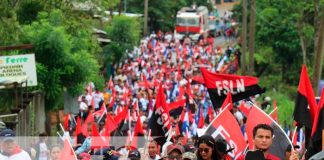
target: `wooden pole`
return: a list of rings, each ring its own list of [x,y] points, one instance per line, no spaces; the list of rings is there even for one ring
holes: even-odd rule
[[[243,0],[243,7],[242,5],[243,9],[243,13],[242,26],[242,34],[241,32],[242,43],[241,50],[242,48],[241,63],[241,67],[242,75],[245,75],[246,71],[246,62],[245,64],[246,57],[246,53],[247,37],[247,0]]]
[[[324,151],[324,128],[322,131],[322,151]]]
[[[314,67],[313,78],[312,83],[313,89],[315,92],[315,96],[319,95],[318,94],[318,87],[319,81],[321,77],[322,67],[322,63],[324,48],[324,12],[324,8],[322,8],[322,14],[320,20],[320,27],[317,44],[317,49],[313,52],[315,52]]]
[[[252,76],[254,72],[254,61],[255,43],[255,21],[256,9],[255,11],[256,4],[256,0],[251,0],[250,12],[250,16],[249,33],[249,75],[251,75]]]
[[[145,0],[144,7],[144,31],[143,34],[144,32],[144,37],[147,36],[148,30],[148,0]]]
[[[0,46],[0,51],[17,50],[30,49],[31,49],[35,46],[31,44],[25,44],[23,45],[9,46]]]

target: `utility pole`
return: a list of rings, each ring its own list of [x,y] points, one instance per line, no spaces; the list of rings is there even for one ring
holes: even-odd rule
[[[144,37],[147,36],[148,30],[147,31],[148,25],[148,0],[145,0],[144,7]]]
[[[243,76],[246,72],[246,62],[245,64],[246,56],[246,51],[247,35],[247,0],[243,0],[242,6],[243,8],[242,25],[242,31],[241,35],[242,39],[242,45],[241,49],[242,47],[241,63],[241,68],[242,74]]]
[[[324,51],[324,36],[323,38],[324,32],[324,7],[322,7],[321,11],[322,13],[318,20],[320,20],[319,35],[317,43],[317,50],[315,50],[314,66],[313,69],[314,69],[313,78],[312,84],[315,95],[318,95],[317,88],[318,90],[318,83],[321,77],[322,67],[322,62]]]
[[[256,11],[255,13],[256,4],[256,0],[251,0],[250,9],[250,16],[249,33],[249,75],[251,75],[252,76],[254,72],[254,61],[255,43],[255,19]]]

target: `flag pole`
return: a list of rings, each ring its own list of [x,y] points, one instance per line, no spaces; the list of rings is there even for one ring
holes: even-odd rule
[[[292,138],[292,143],[294,140],[296,135],[297,129],[297,125],[294,130]],[[295,151],[294,146],[295,145],[291,144],[292,148],[292,151]]]
[[[221,110],[220,113],[219,112],[216,116],[209,124],[206,128],[209,128],[214,122],[219,115],[229,107],[230,103],[228,103],[225,107],[225,109]],[[205,132],[202,134],[205,135],[206,131],[205,129]],[[214,109],[213,108],[213,110],[214,110]]]
[[[100,117],[97,122],[99,125],[99,123],[105,114],[107,114],[107,110],[104,111],[104,112]]]
[[[270,115],[275,111],[278,109],[276,108],[272,110],[269,114]]]
[[[75,158],[77,160],[77,156],[74,150],[69,138],[67,139],[70,149],[72,150],[73,154],[73,155]]]
[[[74,116],[75,115],[70,115],[71,118],[72,116],[72,118],[75,123],[76,124],[77,124],[76,120]]]
[[[62,140],[63,138],[57,130],[57,134]]]
[[[324,151],[324,128],[322,131],[322,151]]]
[[[144,145],[144,152],[143,150],[144,154],[144,155],[148,155],[146,154],[147,150],[147,145],[149,142],[151,133],[151,129],[149,129],[148,132],[145,144]]]

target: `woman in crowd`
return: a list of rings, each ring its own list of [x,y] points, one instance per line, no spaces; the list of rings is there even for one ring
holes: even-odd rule
[[[199,138],[197,144],[198,148],[197,155],[198,160],[219,160],[220,158],[216,147],[216,143],[213,137],[209,135],[204,135],[200,137]]]
[[[53,145],[50,150],[50,160],[59,160],[59,158],[61,151],[61,147],[58,145]]]

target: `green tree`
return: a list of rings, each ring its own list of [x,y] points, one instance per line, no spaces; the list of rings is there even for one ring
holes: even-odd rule
[[[122,15],[120,16],[114,16],[114,17],[110,25],[106,27],[107,34],[109,38],[112,42],[111,44],[105,47],[104,52],[105,56],[108,57],[112,56],[113,57],[111,60],[118,62],[123,58],[126,51],[127,50],[131,50],[134,46],[138,45],[140,38],[140,24],[138,19]],[[109,58],[105,59],[108,60]]]
[[[92,55],[90,54],[89,49],[94,41],[86,41],[92,36],[85,31],[84,34],[80,34],[79,37],[75,37],[67,33],[63,23],[57,23],[62,22],[63,16],[62,12],[58,10],[54,10],[49,14],[42,12],[40,15],[38,20],[29,25],[24,26],[24,31],[25,35],[24,40],[35,45],[35,53],[37,64],[37,72],[39,83],[38,88],[45,92],[45,104],[47,110],[53,109],[62,104],[62,100],[56,98],[61,97],[65,88],[73,95],[79,94],[85,83],[92,79],[102,79],[99,75],[99,65]]]
[[[36,20],[38,13],[43,10],[43,6],[39,1],[34,0],[30,1],[25,1],[21,3],[17,11],[17,14],[18,20],[20,23],[21,24],[28,24],[32,23],[32,21]]]

